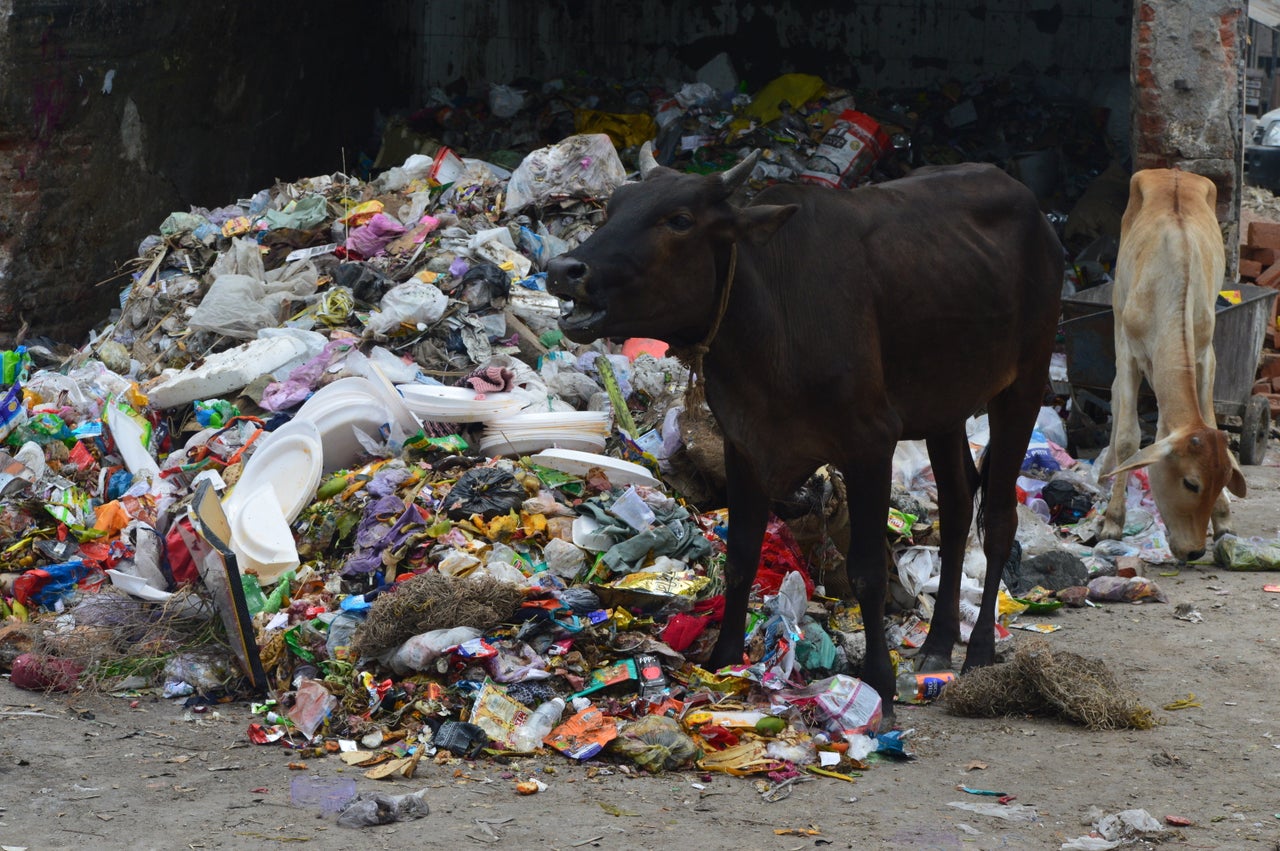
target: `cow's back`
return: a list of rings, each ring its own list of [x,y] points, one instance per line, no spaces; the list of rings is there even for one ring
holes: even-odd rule
[[[1117,316],[1124,330],[1148,352],[1154,349],[1153,337],[1168,336],[1168,328],[1191,328],[1197,345],[1207,345],[1212,334],[1214,300],[1225,276],[1225,252],[1216,214],[1216,187],[1209,179],[1193,173],[1167,169],[1141,170],[1131,178],[1130,197],[1122,222],[1114,302]]]
[[[833,404],[851,407],[886,404],[900,417],[905,437],[921,437],[952,425],[1012,381],[1019,362],[1051,338],[1058,318],[1062,249],[1029,190],[993,166],[971,165],[923,170],[911,177],[849,192],[795,185],[774,186],[757,196],[756,204],[798,204],[801,208],[765,247],[743,247],[778,315],[779,344],[770,353],[795,396],[820,392]],[[937,393],[920,392],[925,384],[943,389]]]

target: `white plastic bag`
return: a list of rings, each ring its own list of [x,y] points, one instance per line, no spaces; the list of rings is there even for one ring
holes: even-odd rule
[[[278,325],[278,317],[261,302],[266,294],[263,282],[251,276],[238,274],[227,274],[216,278],[204,298],[189,318],[188,324],[192,329],[209,331],[238,339],[253,339],[261,328]]]
[[[531,205],[542,205],[555,198],[605,198],[626,180],[626,172],[609,137],[604,134],[581,134],[568,137],[557,144],[531,152],[516,169],[508,183],[505,212],[511,214]]]
[[[430,325],[442,317],[448,304],[448,299],[437,286],[414,279],[398,285],[387,292],[381,301],[380,310],[370,312],[367,326],[377,334],[386,335],[403,324],[420,325]]]
[[[449,629],[440,629],[417,635],[405,641],[391,656],[388,663],[393,672],[402,675],[411,671],[423,671],[432,662],[444,654],[451,648],[467,641],[480,637],[483,632],[472,627],[462,626]]]

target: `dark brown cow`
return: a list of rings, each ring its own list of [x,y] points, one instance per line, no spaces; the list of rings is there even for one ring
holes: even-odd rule
[[[977,490],[984,489],[984,546],[989,566],[978,624],[971,637],[965,668],[992,664],[994,657],[994,610],[1000,577],[1016,528],[1015,482],[1042,398],[1059,309],[1063,251],[1029,190],[993,166],[971,164],[920,171],[907,178],[849,192],[799,185],[774,185],[740,208],[729,201],[755,164],[757,153],[721,176],[687,175],[657,165],[647,150],[642,155],[642,182],[622,186],[611,196],[606,223],[581,246],[550,264],[549,290],[574,304],[560,326],[573,341],[629,336],[660,338],[679,348],[705,346],[705,397],[724,434],[730,523],[725,622],[711,661],[717,666],[741,661],[745,615],[771,501],[793,493],[819,465],[833,462],[847,478],[851,534],[847,571],[866,620],[867,658],[863,678],[879,692],[891,719],[894,682],[883,627],[886,579],[884,545],[894,447],[900,439],[926,439],[940,497],[942,581],[921,670],[947,669],[959,631],[958,597],[963,555]],[[990,443],[979,475],[969,452],[964,421],[985,404],[990,420]],[[727,286],[722,322],[713,333]]]

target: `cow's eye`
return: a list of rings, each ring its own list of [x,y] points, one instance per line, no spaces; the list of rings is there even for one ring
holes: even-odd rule
[[[1190,492],[1198,494],[1200,491],[1200,485],[1188,479],[1184,478],[1182,484]]]
[[[667,225],[674,230],[683,232],[691,229],[695,223],[693,217],[685,213],[678,213],[667,218]]]

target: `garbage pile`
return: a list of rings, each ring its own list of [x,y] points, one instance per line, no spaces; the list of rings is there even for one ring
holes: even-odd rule
[[[194,705],[251,694],[259,718],[248,738],[364,767],[369,778],[411,777],[420,760],[550,748],[579,761],[604,752],[654,772],[690,764],[734,774],[766,773],[780,782],[802,769],[848,779],[876,753],[910,757],[907,733],[880,734],[881,698],[857,678],[866,644],[858,609],[835,594],[843,481],[825,469],[769,528],[755,585],[745,663],[716,672],[702,668],[723,625],[722,570],[729,519],[716,489],[689,475],[684,366],[653,339],[572,346],[555,327],[561,307],[541,283],[546,262],[585,239],[601,219],[603,199],[628,176],[617,149],[620,121],[597,116],[601,132],[572,135],[503,166],[437,147],[367,180],[339,174],[282,183],[219,209],[172,213],[143,244],[118,314],[68,359],[39,344],[4,353],[0,523],[4,601],[0,661],[24,687],[162,694]],[[1066,455],[1060,413],[1047,407],[1026,457],[1018,557],[1004,567],[1000,640],[1019,617],[1095,599],[1160,599],[1152,582],[1122,575],[1116,588],[1093,585],[1124,571],[1124,557],[1156,562],[1169,556],[1141,474],[1133,476],[1130,540],[1095,544],[1102,493],[1084,465]],[[936,499],[923,443],[903,443],[895,460],[894,509],[885,525],[895,553],[897,615],[888,629],[901,674],[924,638],[937,586]],[[801,119],[783,103],[824,104],[821,133],[809,106],[788,150],[837,159],[833,135],[845,134],[844,159],[812,179],[844,187],[883,161],[847,141],[872,127],[851,110],[850,96],[791,74],[742,106],[741,127],[716,137],[731,146]],[[965,558],[964,636],[972,630],[986,562],[976,545]],[[685,87],[660,128],[718,121]],[[767,161],[756,182],[805,177],[781,156]],[[971,421],[974,452],[986,443],[985,423]]]

